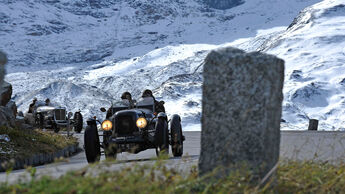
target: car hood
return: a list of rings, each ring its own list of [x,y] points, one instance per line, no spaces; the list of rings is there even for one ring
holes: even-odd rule
[[[55,110],[55,107],[49,106],[41,106],[37,108],[36,112],[46,112],[50,111]]]

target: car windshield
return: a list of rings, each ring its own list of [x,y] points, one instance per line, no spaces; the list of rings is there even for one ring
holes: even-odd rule
[[[38,101],[35,103],[35,107],[46,106],[44,101]]]
[[[130,103],[129,100],[125,99],[121,99],[123,100],[114,101],[112,104],[112,107],[115,108],[128,108],[130,107]]]
[[[36,108],[44,106],[47,106],[45,102],[46,101],[37,101],[35,104],[35,106]],[[49,106],[54,107],[55,105],[54,104],[50,102],[48,105]]]
[[[131,108],[130,103],[127,99],[122,99],[124,100],[121,100],[113,102],[111,107],[108,111],[107,116],[107,118],[111,116],[117,112],[123,110],[129,109]]]
[[[148,109],[154,112],[154,99],[151,97],[143,97],[145,98],[140,98],[136,104],[137,109],[138,108],[141,108]]]

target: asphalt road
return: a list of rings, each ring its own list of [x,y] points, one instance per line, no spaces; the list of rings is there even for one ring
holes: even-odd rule
[[[345,161],[345,132],[327,132],[317,131],[313,132],[307,131],[283,131],[281,134],[281,140],[280,157],[285,159],[300,160],[317,160],[335,162]],[[180,169],[180,171],[188,171],[193,166],[197,165],[200,151],[200,132],[183,132],[187,139],[184,143],[184,157],[180,158],[176,158],[171,155],[169,159],[165,162],[167,166],[173,168]],[[37,177],[47,175],[55,177],[58,177],[71,170],[76,170],[88,167],[84,152],[81,152],[61,162],[36,167],[37,171],[36,172]],[[118,154],[117,163],[109,165],[110,164],[101,164],[96,167],[89,168],[91,173],[101,170],[117,170],[124,167],[139,163],[153,163],[156,157],[155,150],[151,149],[135,154],[124,153]],[[30,180],[30,174],[25,170],[16,170],[7,175],[4,173],[0,173],[0,182],[7,182],[12,183],[20,181],[26,181]],[[75,134],[80,140],[80,147],[83,147],[83,134]],[[104,156],[100,159],[104,161]]]

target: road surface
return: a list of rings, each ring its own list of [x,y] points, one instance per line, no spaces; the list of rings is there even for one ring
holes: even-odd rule
[[[285,159],[302,160],[316,160],[336,162],[342,161],[345,162],[345,132],[333,132],[311,131],[282,131],[281,138],[280,157]],[[165,165],[187,171],[193,166],[197,165],[200,151],[200,132],[183,132],[187,139],[184,143],[184,155],[188,157],[180,158],[174,158],[172,154]],[[60,176],[71,170],[76,170],[88,167],[88,166],[84,152],[83,151],[71,157],[65,161],[36,167],[37,170],[36,175],[39,177],[45,175],[56,177]],[[116,170],[135,163],[153,163],[156,157],[155,150],[151,149],[137,154],[130,154],[126,153],[118,154],[116,164],[109,165],[101,164],[96,168]],[[29,173],[25,170],[16,170],[7,175],[4,173],[0,173],[0,182],[4,182],[13,183],[21,181],[26,181],[30,180]],[[75,134],[80,140],[80,147],[83,147],[83,134]],[[104,156],[100,159],[104,161]]]

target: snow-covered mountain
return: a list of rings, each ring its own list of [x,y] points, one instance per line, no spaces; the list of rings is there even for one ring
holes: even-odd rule
[[[258,29],[265,29],[278,26],[285,26],[289,24],[299,11],[308,5],[317,2],[316,0],[258,0],[250,1],[228,10],[221,10],[211,9],[200,0],[183,1],[179,0],[0,0],[0,25],[1,47],[9,54],[10,60],[8,72],[33,71],[44,69],[56,69],[62,66],[79,66],[83,67],[103,61],[120,61],[143,55],[157,48],[187,44],[220,44],[240,38],[255,36]]]
[[[283,118],[287,121],[286,128],[290,128],[290,123],[305,129],[307,125],[306,119],[311,118],[315,118],[320,120],[320,129],[337,130],[345,130],[345,26],[345,0],[328,0],[304,9],[295,19],[286,31],[271,39],[267,40],[261,47],[262,51],[277,55],[286,60],[286,79],[284,87],[284,107]]]
[[[333,130],[342,124],[342,113],[344,90],[341,71],[344,54],[344,44],[341,33],[345,25],[343,1],[324,1],[315,5],[318,0],[258,0],[246,1],[236,7],[225,10],[214,9],[197,0],[186,1],[176,0],[165,1],[129,0],[97,1],[75,0],[18,1],[0,1],[0,31],[1,43],[0,48],[8,53],[10,58],[7,79],[14,87],[14,98],[22,111],[26,111],[29,103],[34,96],[42,99],[49,97],[54,102],[66,106],[72,111],[79,109],[88,117],[92,115],[103,116],[99,110],[100,106],[108,106],[125,91],[130,91],[136,97],[146,88],[153,89],[155,95],[165,100],[168,113],[180,113],[186,130],[199,129],[201,105],[202,61],[210,50],[229,45],[238,47],[248,51],[260,50],[277,55],[286,60],[286,74],[284,92],[285,97],[283,118],[285,121],[282,125],[284,129],[306,129],[307,117],[320,118],[321,129]],[[314,6],[305,9],[309,4]]]

